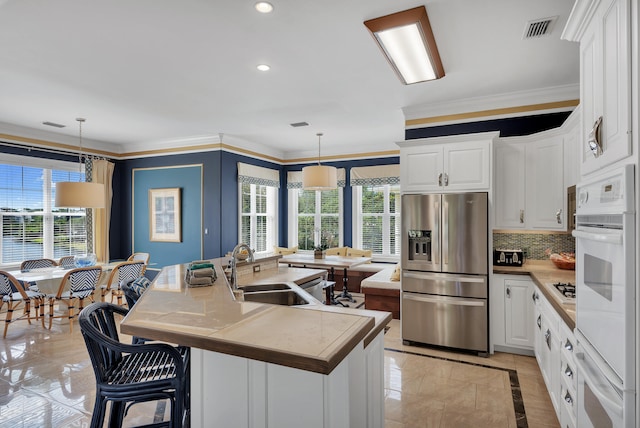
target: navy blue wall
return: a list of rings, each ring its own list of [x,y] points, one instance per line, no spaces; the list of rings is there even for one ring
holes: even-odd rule
[[[528,135],[559,127],[562,125],[571,112],[562,112],[529,116],[472,122],[438,126],[410,129],[405,130],[405,140],[413,139],[484,132],[495,131],[500,131],[500,137],[522,136]]]

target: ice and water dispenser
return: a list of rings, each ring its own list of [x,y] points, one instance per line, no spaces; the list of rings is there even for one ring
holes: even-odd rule
[[[432,262],[432,251],[431,230],[408,230],[408,240],[409,244],[408,259],[410,261],[423,261]]]

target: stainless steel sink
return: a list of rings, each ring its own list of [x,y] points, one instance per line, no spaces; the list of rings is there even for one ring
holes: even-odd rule
[[[289,306],[300,305],[305,305],[310,303],[293,290],[289,289],[290,290],[281,290],[244,293],[244,300],[248,301]]]
[[[266,291],[285,290],[289,290],[292,288],[288,284],[284,283],[274,283],[270,284],[259,284],[242,286],[238,287],[246,293],[261,292]]]

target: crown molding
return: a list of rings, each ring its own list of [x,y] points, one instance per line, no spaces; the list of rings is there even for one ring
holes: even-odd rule
[[[412,128],[468,122],[491,118],[513,117],[554,112],[571,110],[579,104],[579,84],[573,84],[536,90],[524,91],[485,97],[478,97],[465,99],[444,103],[432,103],[413,106],[402,108],[405,115],[405,125],[407,129]]]
[[[574,4],[564,29],[560,38],[564,40],[579,42],[583,35],[601,0],[577,0]]]

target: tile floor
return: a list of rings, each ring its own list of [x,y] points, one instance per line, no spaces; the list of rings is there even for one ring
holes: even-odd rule
[[[393,320],[385,337],[385,405],[386,427],[559,427],[543,381],[534,358],[501,353],[486,358],[420,347],[404,346],[401,339],[399,321]],[[76,320],[73,334],[69,334],[68,325],[55,322],[51,331],[23,322],[11,324],[6,338],[0,341],[0,427],[88,427],[94,400],[95,381],[92,368]],[[156,410],[155,404],[147,403],[132,408],[125,420],[126,427],[152,422]]]

